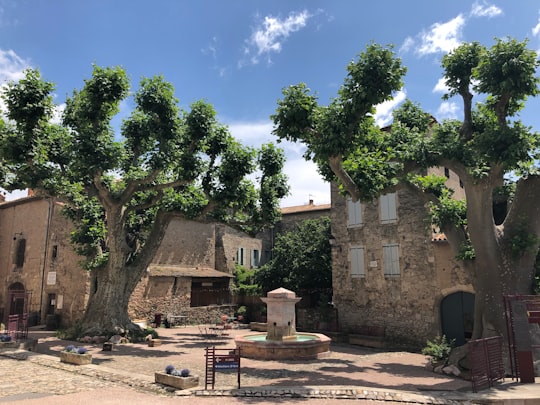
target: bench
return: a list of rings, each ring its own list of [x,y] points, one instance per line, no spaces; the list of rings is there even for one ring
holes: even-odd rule
[[[381,326],[361,326],[352,333],[348,333],[348,338],[349,344],[353,345],[357,345],[374,348],[384,348],[385,344],[385,327]]]

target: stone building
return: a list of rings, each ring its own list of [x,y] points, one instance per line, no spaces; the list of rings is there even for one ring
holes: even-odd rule
[[[30,196],[8,202],[0,201],[0,278],[5,281],[0,286],[0,322],[6,324],[8,315],[26,313],[30,314],[30,324],[49,323],[51,327],[67,327],[82,318],[88,298],[89,279],[88,274],[80,265],[82,258],[75,253],[70,242],[70,235],[73,225],[61,212],[62,204],[55,200]],[[249,267],[256,267],[261,263],[262,241],[223,225],[174,220],[169,224],[163,241],[153,261],[131,297],[128,310],[133,319],[151,319],[156,312],[171,313],[185,312],[191,307],[231,304],[231,284],[236,263]]]
[[[72,228],[67,218],[61,214],[62,204],[53,199],[43,199],[31,196],[26,198],[0,203],[0,279],[4,281],[0,286],[0,321],[6,323],[8,315],[28,313],[30,325],[46,322],[57,327],[60,321],[64,324],[70,324],[82,316],[88,298],[88,274],[79,265],[80,258],[74,251],[70,243],[70,232]]]
[[[196,308],[212,306],[230,305],[232,301],[231,292],[231,285],[236,264],[251,268],[259,266],[262,248],[262,240],[248,236],[227,226],[214,223],[201,223],[192,221],[174,220],[169,225],[163,241],[155,257],[146,274],[136,288],[131,298],[129,308],[130,316],[134,319],[151,319],[155,313],[183,315],[193,318],[216,318],[216,314],[208,315],[201,314]]]
[[[332,230],[333,288],[333,302],[338,312],[340,331],[354,335],[371,335],[389,342],[417,347],[424,347],[426,340],[438,335],[445,334],[461,345],[471,334],[474,309],[474,293],[469,276],[462,270],[444,236],[430,224],[427,208],[411,192],[404,189],[383,195],[371,202],[353,202],[339,194],[337,187],[334,183],[331,187],[332,206],[331,211]],[[456,198],[463,198],[464,192],[456,175],[447,169],[439,168],[432,172],[448,177],[447,184],[454,189]]]

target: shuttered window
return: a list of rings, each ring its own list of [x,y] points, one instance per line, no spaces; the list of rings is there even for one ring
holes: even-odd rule
[[[237,255],[236,260],[237,264],[242,266],[245,264],[244,249],[243,247],[239,247],[237,251]]]
[[[361,278],[365,277],[365,270],[364,251],[364,247],[356,246],[350,248],[351,274],[351,278]]]
[[[251,252],[251,266],[252,268],[256,268],[259,267],[260,263],[260,251],[255,249],[254,248]]]
[[[384,195],[380,196],[380,213],[381,223],[391,223],[396,222],[397,218],[396,201],[396,193],[389,193]]]
[[[399,259],[399,244],[387,244],[383,246],[384,276],[400,276]]]
[[[348,222],[348,226],[352,226],[361,225],[362,223],[362,214],[361,205],[360,201],[353,202],[352,199],[348,198],[347,200]]]

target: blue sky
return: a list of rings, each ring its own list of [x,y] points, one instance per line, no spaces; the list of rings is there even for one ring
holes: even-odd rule
[[[391,109],[407,98],[419,103],[438,119],[461,117],[461,100],[456,98],[443,103],[440,61],[442,56],[463,42],[478,41],[490,47],[496,38],[529,39],[531,49],[540,50],[540,3],[532,0],[509,1],[421,0],[398,1],[384,0],[373,2],[354,0],[325,1],[319,0],[292,1],[178,0],[0,0],[0,82],[19,78],[26,67],[37,67],[46,79],[56,83],[56,101],[60,110],[67,96],[90,76],[93,64],[104,66],[123,66],[131,78],[134,89],[141,78],[161,74],[174,85],[182,107],[188,108],[190,103],[202,99],[214,104],[221,122],[228,124],[233,135],[250,146],[276,140],[271,134],[272,124],[269,118],[274,112],[283,88],[303,81],[318,94],[320,103],[325,104],[335,95],[346,74],[345,68],[371,41],[385,45],[392,44],[408,70],[402,91],[396,94],[394,100],[377,108],[377,119],[382,126],[389,123]],[[286,171],[291,187],[291,195],[282,201],[282,206],[303,205],[311,198],[318,204],[330,202],[329,185],[321,180],[314,165],[302,160],[303,145],[281,144],[287,155]],[[522,120],[536,130],[540,130],[539,100],[529,100]],[[117,119],[117,123],[130,112],[132,101],[126,100]]]

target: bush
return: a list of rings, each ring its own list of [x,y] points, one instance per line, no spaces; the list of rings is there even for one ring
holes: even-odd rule
[[[432,341],[428,340],[426,343],[426,347],[422,349],[422,354],[429,356],[430,362],[433,363],[446,362],[455,343],[455,339],[448,341],[445,335],[440,336],[436,336]]]

